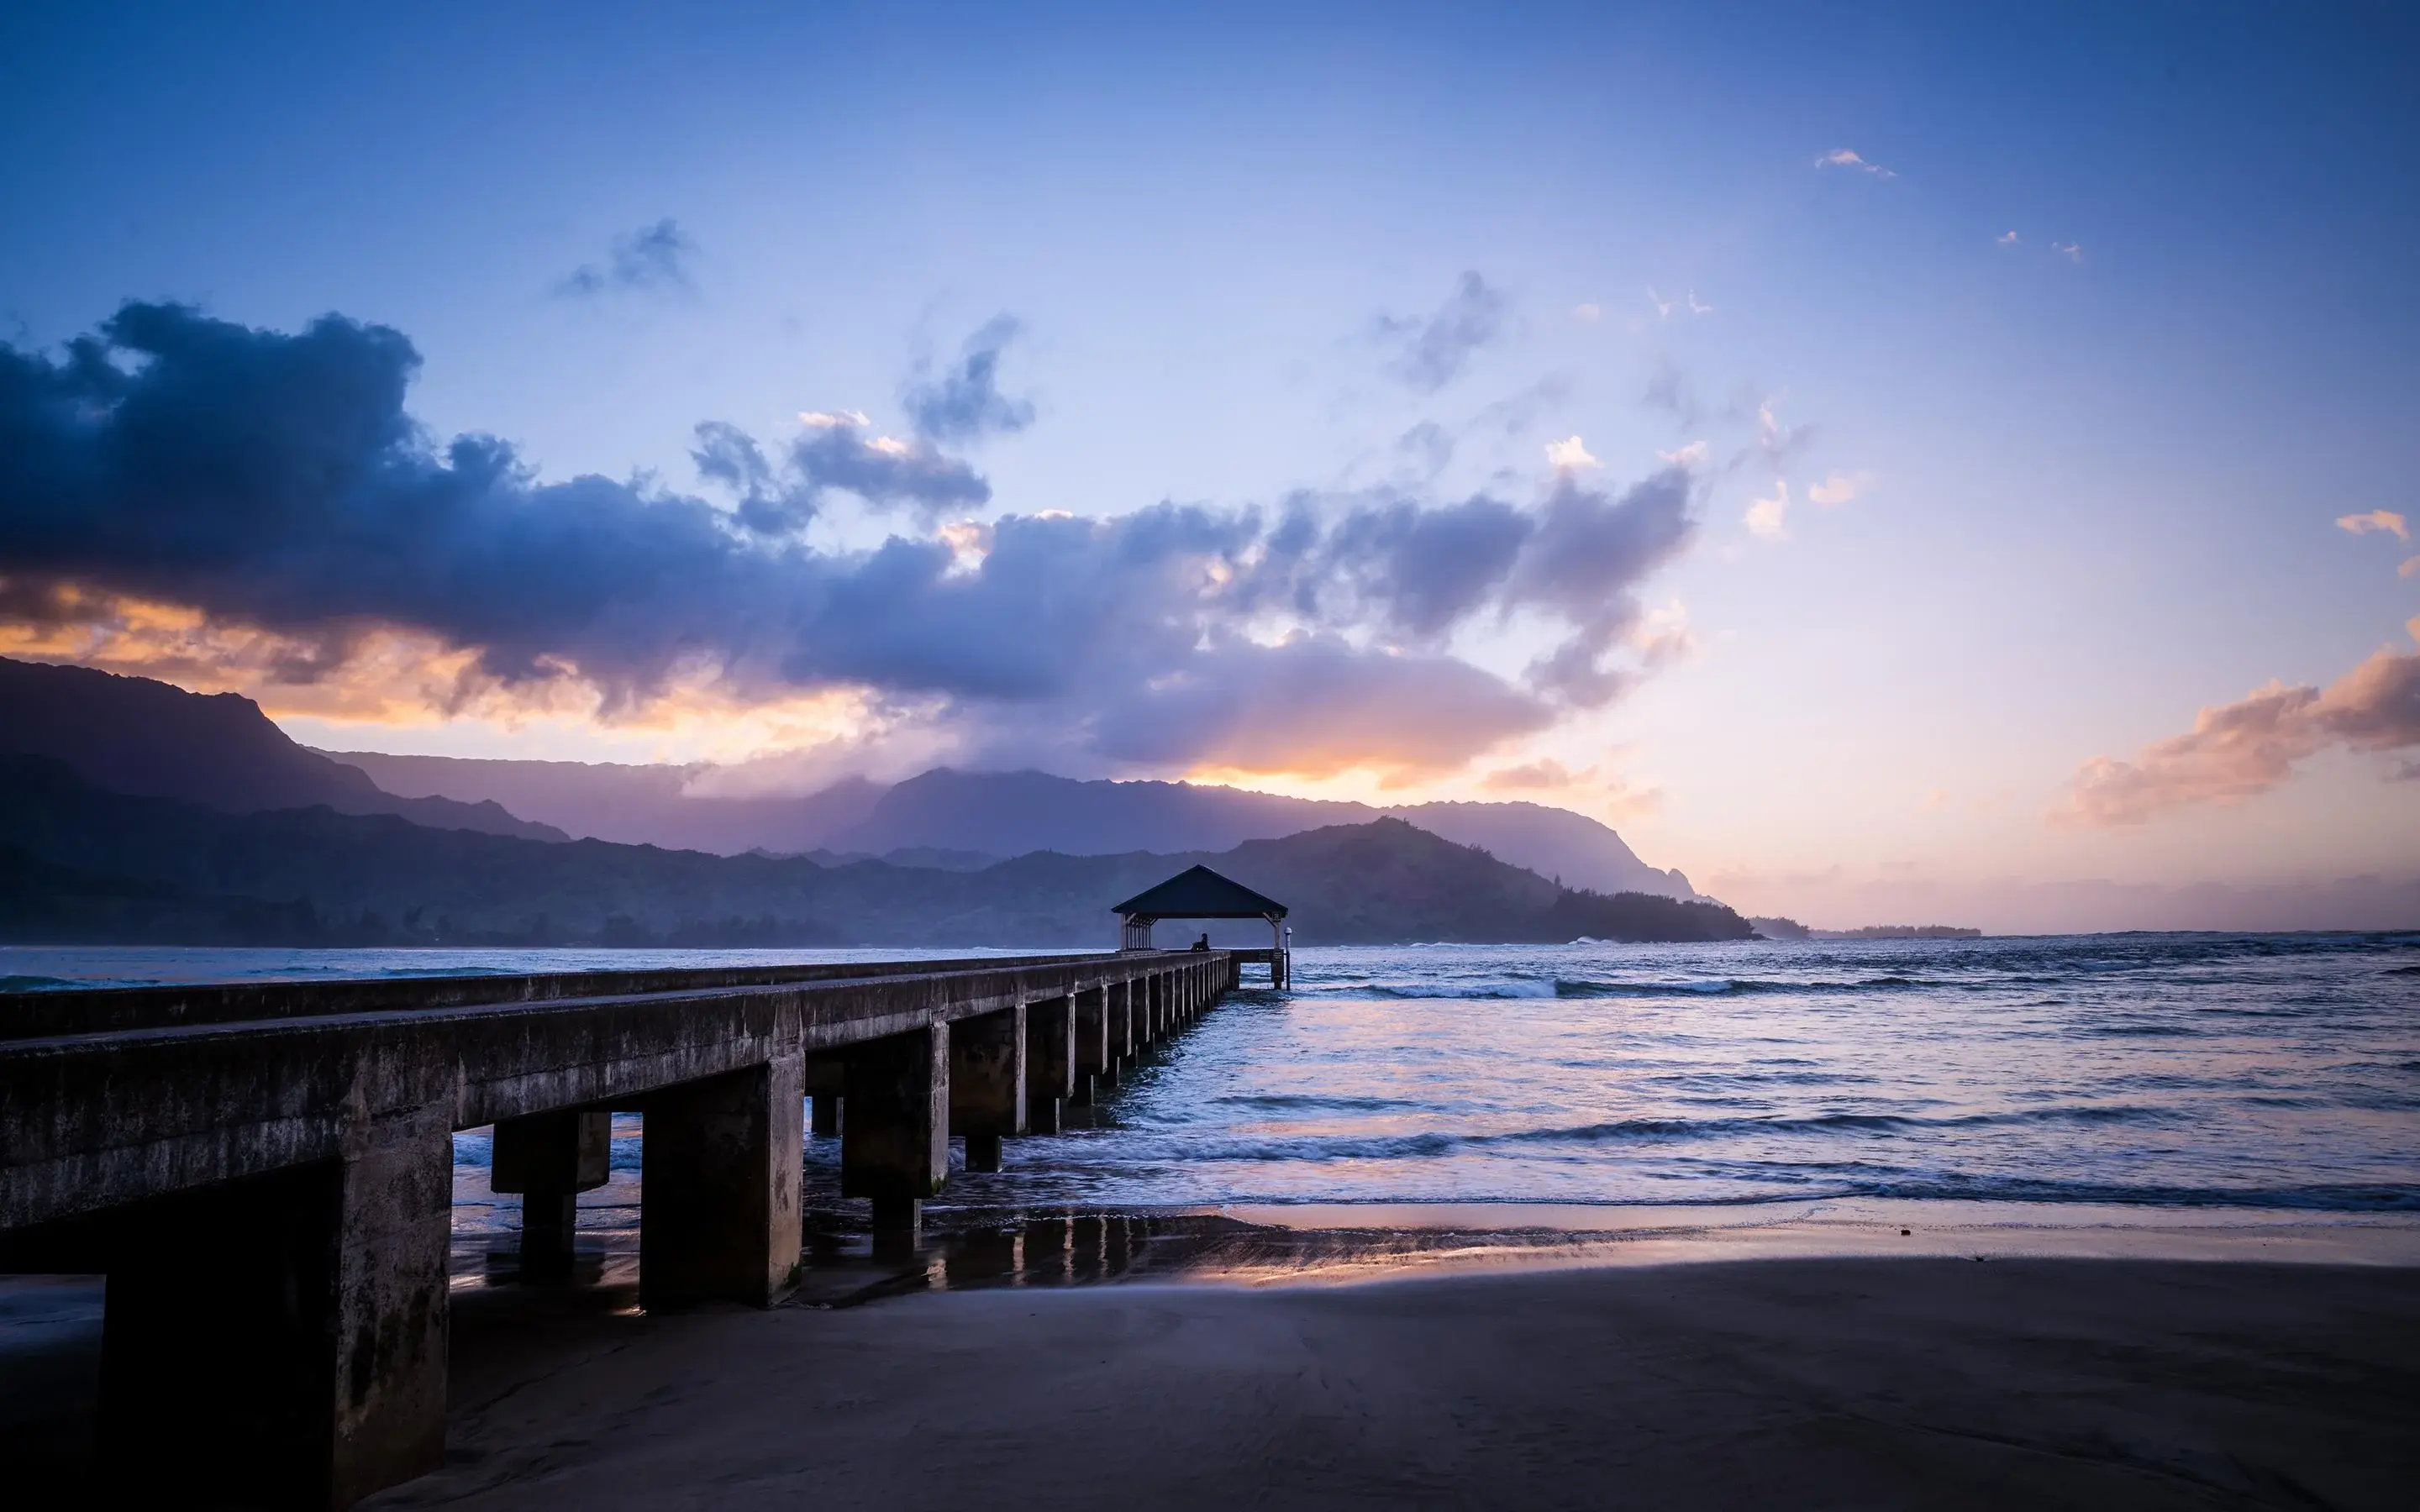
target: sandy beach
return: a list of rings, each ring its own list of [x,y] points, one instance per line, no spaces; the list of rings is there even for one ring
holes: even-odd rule
[[[382,1507],[1073,1506],[2405,1506],[2420,1467],[2420,1271],[2393,1267],[2089,1259],[1788,1258],[1410,1278],[1346,1286],[1252,1288],[1195,1284],[993,1289],[897,1297],[856,1308],[571,1316],[485,1327],[471,1298],[458,1331],[448,1468],[366,1504]]]

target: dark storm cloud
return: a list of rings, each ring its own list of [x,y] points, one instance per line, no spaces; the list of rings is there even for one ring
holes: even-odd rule
[[[848,491],[882,508],[907,507],[929,516],[989,502],[990,486],[963,460],[946,455],[923,440],[904,442],[888,438],[868,438],[861,424],[821,416],[790,449],[790,459],[810,498],[832,487]]]
[[[404,409],[418,356],[400,332],[329,316],[293,335],[250,329],[172,305],[135,303],[54,358],[0,345],[0,612],[19,623],[103,623],[117,600],[154,601],[287,639],[278,673],[302,681],[341,670],[375,632],[402,628],[474,653],[473,674],[509,685],[577,675],[623,708],[703,670],[741,699],[855,687],[968,729],[1050,730],[1067,748],[1123,763],[1228,762],[1268,769],[1450,764],[1552,719],[1581,676],[1518,686],[1445,654],[1442,636],[1474,614],[1530,609],[1571,625],[1582,671],[1596,669],[1636,616],[1629,591],[1686,538],[1686,477],[1667,473],[1616,498],[1561,484],[1534,510],[1481,497],[1447,506],[1296,495],[1272,512],[1164,504],[1109,518],[1016,515],[849,553],[812,549],[799,532],[832,488],[925,510],[988,500],[982,479],[925,443],[866,439],[855,417],[821,417],[795,445],[772,452],[728,424],[700,425],[692,456],[729,503],[595,474],[542,483],[502,440],[430,438]]]
[[[1508,603],[1552,611],[1575,627],[1566,641],[1530,666],[1527,680],[1537,689],[1580,708],[1601,707],[1623,694],[1637,675],[1612,659],[1642,616],[1634,588],[1682,551],[1695,533],[1690,505],[1694,481],[1686,469],[1675,465],[1617,495],[1577,486],[1567,477],[1559,478],[1505,592]]]
[[[1434,393],[1463,373],[1472,354],[1497,340],[1503,332],[1508,302],[1502,291],[1488,285],[1477,271],[1465,271],[1453,293],[1435,314],[1425,318],[1382,316],[1377,323],[1378,335],[1399,348],[1388,369],[1410,388],[1421,393]]]
[[[1010,399],[998,387],[998,365],[1002,350],[1023,329],[1014,317],[1001,314],[968,339],[960,360],[935,378],[909,384],[902,398],[917,436],[929,441],[966,441],[991,432],[1010,433],[1022,430],[1033,422],[1033,408],[1030,401]]]
[[[557,284],[557,293],[569,298],[591,298],[617,290],[682,290],[691,286],[687,264],[697,250],[673,219],[667,218],[616,239],[605,264],[584,264]]]
[[[725,423],[710,422],[696,425],[691,456],[701,477],[727,491],[734,498],[737,521],[751,531],[770,535],[795,532],[815,517],[829,490],[849,491],[878,508],[908,508],[929,519],[946,511],[983,505],[992,497],[988,484],[962,460],[945,455],[926,443],[867,437],[856,415],[807,415],[807,429],[775,466],[753,437]]]
[[[1405,500],[1354,509],[1329,533],[1323,560],[1329,579],[1377,611],[1391,626],[1419,640],[1440,637],[1486,602],[1503,581],[1534,525],[1530,518],[1510,505],[1482,496],[1456,504],[1426,509]]]

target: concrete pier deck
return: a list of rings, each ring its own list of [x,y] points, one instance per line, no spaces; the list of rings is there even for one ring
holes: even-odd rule
[[[1130,952],[958,961],[105,990],[0,997],[0,1270],[106,1274],[101,1458],[118,1472],[193,1500],[334,1508],[432,1469],[443,1458],[452,1133],[495,1124],[497,1189],[522,1193],[532,1273],[567,1243],[571,1196],[601,1181],[604,1120],[616,1110],[644,1115],[640,1286],[650,1310],[714,1300],[769,1306],[796,1284],[800,1246],[800,1169],[808,1098],[816,1127],[841,1133],[844,1193],[870,1201],[878,1241],[912,1236],[921,1203],[942,1190],[954,1133],[972,1169],[997,1168],[1002,1140],[1058,1129],[1061,1113],[1239,983],[1231,952]]]

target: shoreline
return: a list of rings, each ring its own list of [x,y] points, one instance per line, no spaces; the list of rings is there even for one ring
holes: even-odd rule
[[[1142,1489],[1158,1504],[1599,1505],[1617,1485],[1653,1505],[2208,1505],[2286,1501],[2281,1486],[2345,1506],[2397,1505],[2419,1468],[2420,1220],[2266,1214],[2257,1223],[1932,1222],[1903,1237],[1876,1211],[1786,1216],[1684,1232],[1537,1205],[1449,1206],[1463,1227],[1370,1227],[1392,1209],[1308,1203],[1258,1224],[1211,1211],[1017,1218],[957,1211],[915,1257],[879,1263],[833,1232],[798,1294],[768,1312],[716,1306],[650,1316],[636,1306],[635,1267],[583,1238],[585,1285],[529,1288],[479,1273],[456,1275],[447,1467],[364,1504],[485,1508],[794,1505],[803,1496],[938,1509],[1011,1484],[1078,1506],[1125,1504]],[[28,1507],[86,1503],[101,1295],[96,1279],[0,1280],[0,1442]],[[458,1258],[486,1258],[508,1233],[458,1234]]]
[[[2237,1208],[2149,1209],[2117,1205],[1982,1203],[1850,1198],[1756,1204],[1628,1206],[1509,1202],[1233,1204],[1067,1210],[932,1208],[917,1250],[877,1258],[861,1213],[810,1208],[799,1296],[817,1305],[839,1305],[909,1289],[1090,1284],[1135,1278],[1245,1287],[1347,1284],[1416,1274],[1619,1268],[1780,1258],[2021,1257],[2420,1268],[2420,1214]],[[583,1208],[578,1275],[590,1286],[636,1287],[636,1208],[618,1200]],[[456,1229],[454,1288],[518,1284],[517,1228],[492,1222]]]
[[[857,1505],[947,1508],[1000,1494],[1077,1507],[1568,1506],[2400,1506],[2420,1469],[2420,1270],[2403,1267],[2127,1259],[1793,1258],[1391,1276],[1359,1285],[1229,1286],[1191,1281],[893,1295],[862,1306],[504,1317],[470,1305],[459,1319],[447,1467],[365,1505],[471,1508]]]

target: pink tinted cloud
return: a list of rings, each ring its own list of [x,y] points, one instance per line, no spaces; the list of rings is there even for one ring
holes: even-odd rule
[[[2273,683],[2235,702],[2200,711],[2192,731],[2151,744],[2132,763],[2098,756],[2078,769],[2068,802],[2051,814],[2055,824],[2096,827],[2137,825],[2175,808],[2239,802],[2260,795],[2288,779],[2298,763],[2335,745],[2361,751],[2388,751],[2420,748],[2420,655],[2382,648],[2326,688]],[[2408,627],[2420,640],[2420,618]]]

